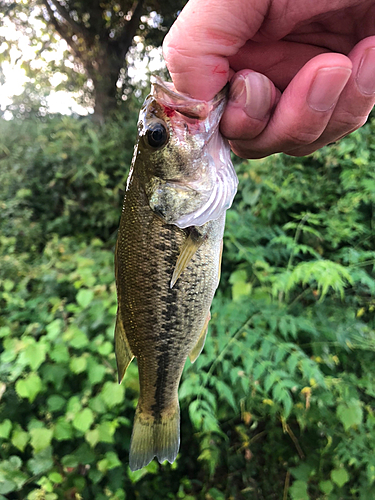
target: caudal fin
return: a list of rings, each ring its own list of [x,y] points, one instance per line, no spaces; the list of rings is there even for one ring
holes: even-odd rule
[[[130,448],[129,463],[130,469],[133,471],[140,469],[145,466],[156,456],[160,464],[167,459],[171,464],[175,459],[179,450],[180,436],[180,415],[178,401],[171,413],[165,414],[157,420],[153,417],[141,413],[137,407],[134,423]]]

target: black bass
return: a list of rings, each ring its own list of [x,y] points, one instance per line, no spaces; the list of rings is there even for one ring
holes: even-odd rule
[[[176,92],[172,85],[154,77],[151,93],[146,99],[140,113],[138,125],[138,138],[128,179],[117,241],[115,262],[118,306],[115,334],[115,345],[119,382],[133,357],[137,357],[140,385],[140,394],[134,422],[129,459],[131,471],[145,466],[156,456],[160,462],[175,460],[179,447],[180,422],[178,396],[178,386],[187,355],[193,363],[203,349],[210,315],[210,306],[219,281],[225,214],[235,195],[238,181],[231,161],[229,145],[219,133],[219,124],[226,102],[224,90],[209,102],[195,100]]]

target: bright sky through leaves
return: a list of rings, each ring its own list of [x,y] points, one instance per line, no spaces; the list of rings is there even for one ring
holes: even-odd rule
[[[43,70],[43,61],[36,59],[36,52],[38,48],[31,47],[28,37],[16,30],[8,19],[4,18],[4,24],[0,28],[0,39],[11,40],[18,40],[18,50],[14,46],[11,50],[11,62],[3,61],[2,68],[5,82],[0,87],[0,109],[3,110],[12,102],[12,97],[22,93],[23,87],[27,80],[25,72],[22,68],[22,64],[24,60],[32,60],[35,67]],[[86,109],[78,104],[74,99],[74,94],[63,91],[51,92],[47,99],[49,111],[52,113],[70,114],[72,111],[82,115],[85,115],[92,110]],[[67,47],[65,40],[60,40],[58,45],[55,46],[54,58],[61,59]],[[62,75],[57,73],[53,77],[51,83],[53,87],[57,86],[62,80]],[[0,45],[0,53],[6,49],[6,41]],[[33,22],[36,28],[40,22],[34,19]],[[5,118],[11,118],[10,113],[5,113]]]
[[[46,63],[41,59],[36,58],[39,47],[32,47],[27,36],[16,30],[9,19],[4,18],[4,24],[0,28],[0,40],[19,41],[16,49],[14,46],[11,50],[11,62],[3,61],[2,66],[4,84],[0,86],[0,110],[4,111],[6,107],[12,102],[12,98],[21,94],[27,81],[26,71],[22,68],[22,63],[27,60],[32,60],[33,67],[42,71]],[[144,76],[149,71],[158,71],[164,64],[160,47],[152,49],[148,54],[148,60],[142,58],[143,45],[139,37],[135,37],[135,54],[127,56],[131,63],[128,69],[128,73],[131,79],[136,82],[144,81]],[[51,92],[47,99],[49,113],[71,114],[72,112],[83,115],[94,112],[91,107],[83,107],[75,101],[76,94],[63,90]],[[47,52],[43,55],[48,62],[53,59],[60,61],[68,47],[64,40],[60,39],[52,52]],[[65,75],[57,72],[49,80],[53,88],[65,80]],[[40,21],[30,15],[29,21],[37,29]],[[0,54],[7,48],[5,41],[0,46]],[[8,119],[12,117],[11,112],[5,112],[4,117]],[[64,64],[70,64],[67,60]]]

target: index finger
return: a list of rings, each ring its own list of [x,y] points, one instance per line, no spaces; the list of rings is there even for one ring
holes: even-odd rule
[[[228,57],[233,56],[259,29],[267,12],[268,1],[260,0],[247,1],[239,0],[226,1],[210,0],[190,0],[183,9],[164,40],[163,47],[164,57],[176,89],[197,99],[209,100],[224,87],[230,76],[230,69]]]

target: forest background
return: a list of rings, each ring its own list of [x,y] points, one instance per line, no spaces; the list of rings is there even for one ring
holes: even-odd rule
[[[131,365],[121,386],[117,384],[113,340],[116,305],[113,258],[124,188],[134,146],[138,111],[149,85],[148,63],[183,4],[165,1],[111,2],[61,0],[7,1],[0,1],[0,20],[14,24],[35,50],[35,58],[21,61],[27,80],[22,94],[14,98],[0,124],[0,500],[121,500],[130,499],[243,500],[373,499],[375,495],[375,270],[375,120],[341,141],[302,159],[278,155],[255,161],[234,160],[239,178],[239,192],[227,215],[221,282],[212,306],[212,318],[204,351],[193,366],[187,361],[180,389],[181,417],[181,449],[174,465],[153,463],[136,473],[128,469],[129,440],[139,391],[136,362]],[[57,73],[60,79],[58,88],[72,92],[93,114],[86,117],[53,115],[48,111],[48,95],[57,88],[50,83]],[[11,61],[18,41],[0,40],[1,62]],[[142,59],[145,71],[138,80],[130,78],[130,69]],[[66,50],[61,61],[52,57],[59,39],[65,40]]]

